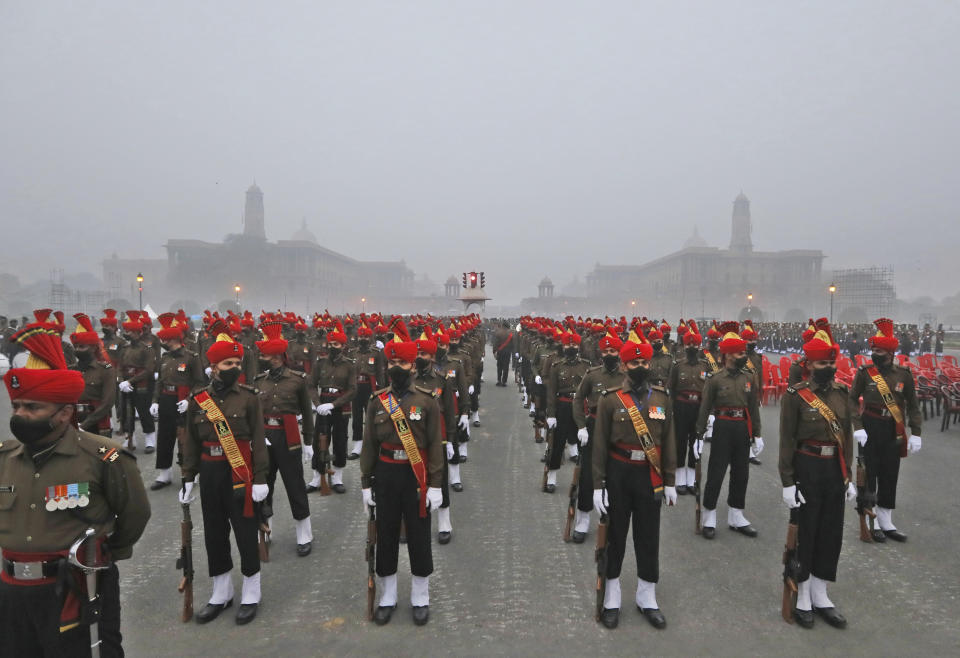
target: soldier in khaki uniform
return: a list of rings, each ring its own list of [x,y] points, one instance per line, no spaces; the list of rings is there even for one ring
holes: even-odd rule
[[[112,560],[128,560],[150,517],[150,507],[134,457],[104,437],[75,429],[70,422],[85,384],[81,373],[67,369],[60,338],[50,323],[35,323],[18,332],[13,339],[30,352],[26,367],[12,369],[3,377],[14,409],[9,428],[17,440],[5,437],[0,443],[0,540],[3,568],[0,578],[0,656],[89,656],[91,640],[86,611],[89,598],[85,578],[65,561],[72,544],[92,527],[98,555],[112,564],[97,573],[97,590],[101,607],[98,628],[102,656],[121,656],[119,572]]]
[[[783,487],[782,499],[789,509],[799,508],[797,516],[798,530],[797,548],[799,565],[797,601],[794,617],[801,626],[809,629],[814,623],[814,611],[833,627],[844,628],[847,622],[827,596],[826,583],[835,581],[843,534],[844,500],[856,500],[857,490],[852,480],[853,440],[851,429],[852,412],[847,386],[834,381],[836,359],[840,348],[834,341],[828,323],[824,320],[813,338],[802,346],[807,360],[811,366],[810,379],[789,387],[781,403],[779,470]]]
[[[879,332],[869,340],[872,351],[872,362],[858,369],[850,393],[851,402],[857,412],[853,417],[854,437],[864,449],[868,489],[877,494],[876,520],[880,527],[873,532],[873,540],[883,543],[887,538],[900,542],[906,541],[907,536],[898,530],[892,521],[892,512],[896,505],[896,492],[901,458],[921,450],[921,436],[922,416],[917,400],[913,376],[909,369],[894,364],[893,358],[899,344],[894,332],[892,320],[882,318],[875,321]],[[889,406],[881,392],[881,385],[888,390]]]
[[[709,364],[701,355],[700,345],[702,340],[695,322],[691,319],[683,335],[684,353],[681,360],[676,361],[671,371],[671,377],[668,387],[672,402],[677,449],[676,487],[679,494],[695,494],[696,479],[695,474],[696,459],[693,449],[693,443],[700,437],[697,433],[697,419],[709,370]]]
[[[676,448],[669,397],[664,389],[647,385],[648,365],[654,351],[649,344],[628,341],[621,350],[620,357],[625,374],[621,389],[604,394],[599,401],[593,444],[594,506],[601,515],[609,517],[606,584],[601,623],[609,629],[618,625],[621,602],[620,575],[632,516],[632,532],[638,572],[638,583],[635,601],[643,616],[656,628],[665,628],[666,621],[657,603],[655,589],[659,576],[659,551],[660,513],[663,500],[669,505],[676,504],[677,496],[674,486]],[[645,427],[650,445],[645,449],[637,429],[638,422]],[[632,417],[631,410],[636,410],[637,420]],[[651,464],[651,456],[660,464]]]
[[[388,364],[389,387],[376,391],[368,406],[360,464],[362,493],[365,504],[376,508],[377,543],[376,548],[376,569],[380,598],[374,619],[379,626],[388,623],[397,604],[397,572],[401,520],[405,523],[412,576],[411,597],[414,624],[423,625],[429,620],[429,577],[433,570],[430,533],[430,510],[442,505],[443,456],[442,429],[443,420],[436,399],[412,386],[417,347],[409,338],[402,320],[391,321],[396,339],[387,343],[384,351]],[[419,463],[413,466],[406,451],[412,440],[420,456]]]
[[[156,448],[156,435],[154,419],[149,410],[151,402],[151,389],[156,369],[156,355],[153,348],[142,342],[143,327],[139,311],[127,311],[129,319],[122,323],[126,344],[121,355],[118,376],[119,381],[118,388],[121,394],[123,429],[126,434],[127,449],[136,450],[133,438],[135,421],[134,412],[139,417],[144,435],[145,452],[150,455]]]
[[[362,444],[363,424],[366,410],[372,391],[377,389],[386,379],[384,354],[371,344],[373,332],[368,326],[362,324],[357,330],[357,348],[350,356],[356,364],[357,370],[356,395],[353,402],[352,425],[352,444],[348,460],[358,459]]]
[[[345,493],[342,471],[346,465],[347,453],[347,432],[352,406],[356,393],[356,363],[342,352],[348,340],[338,320],[336,329],[327,333],[327,348],[325,356],[317,359],[312,368],[310,391],[316,405],[317,418],[315,428],[315,451],[319,450],[319,434],[328,436],[332,455],[333,475],[331,479],[332,488],[337,494]],[[313,478],[307,488],[308,493],[319,489],[321,473],[316,463]]]
[[[746,319],[740,335],[742,339],[746,342],[746,352],[747,358],[746,367],[747,371],[754,375],[755,379],[754,387],[758,392],[762,391],[763,381],[762,356],[756,352],[757,341],[759,337],[752,325],[752,320]],[[753,446],[751,446],[751,452],[749,458],[749,463],[756,465],[761,465],[761,462],[753,450]]]
[[[579,459],[579,442],[577,436],[577,427],[573,413],[573,406],[579,402],[574,398],[584,376],[591,366],[589,362],[579,357],[580,336],[567,330],[561,337],[561,344],[564,350],[563,359],[555,361],[551,368],[546,384],[546,421],[548,429],[553,429],[553,439],[548,448],[549,454],[547,478],[544,491],[551,494],[555,491],[558,473],[562,463],[564,445],[566,445],[571,459]]]
[[[308,326],[304,321],[298,320],[294,327],[295,332],[293,338],[288,341],[287,356],[287,367],[303,372],[307,374],[311,374],[312,367],[316,356],[313,344],[308,340],[307,335]]]
[[[657,329],[653,327],[646,336],[652,345],[653,355],[649,366],[650,372],[649,379],[649,383],[656,386],[667,387],[671,377],[671,373],[674,363],[674,359],[668,347],[664,342],[661,332]]]
[[[756,537],[757,531],[743,515],[748,478],[749,456],[751,448],[759,455],[763,448],[759,407],[759,393],[756,389],[754,376],[746,371],[746,344],[738,335],[739,322],[722,323],[720,330],[723,339],[719,344],[723,368],[718,374],[710,375],[705,385],[697,423],[697,436],[703,435],[710,415],[715,417],[706,484],[703,495],[702,537],[712,540],[715,536],[717,501],[728,466],[730,470],[730,482],[728,496],[728,524],[731,529],[750,537]],[[699,458],[702,448],[702,438],[694,442],[694,455]]]
[[[289,369],[286,365],[289,344],[282,337],[282,322],[269,321],[260,325],[265,339],[256,343],[263,365],[263,371],[255,379],[265,423],[265,438],[270,456],[270,463],[267,481],[270,491],[263,504],[263,511],[272,531],[273,501],[277,471],[281,475],[295,523],[297,555],[303,557],[311,553],[313,537],[307,493],[303,472],[303,462],[310,462],[313,457],[313,407],[308,388],[306,373]],[[301,436],[298,419],[302,421],[303,432]]]
[[[800,382],[805,378],[806,360],[802,355],[801,358],[793,362],[790,366],[788,372],[788,385],[791,386]],[[814,320],[810,318],[808,329],[803,332],[802,339],[804,344],[808,342],[812,339],[816,332]]]
[[[96,433],[107,438],[112,438],[111,423],[111,414],[115,400],[117,384],[115,370],[103,354],[103,347],[89,317],[79,312],[74,316],[78,323],[76,330],[70,337],[78,364],[73,368],[82,373],[85,385],[84,390],[76,406],[75,423],[81,430]]]
[[[451,448],[448,448],[448,480],[450,488],[458,492],[463,492],[460,468],[461,460],[461,449],[465,450],[466,444],[462,441],[469,438],[470,429],[468,412],[469,408],[468,382],[469,382],[468,372],[472,366],[459,351],[459,331],[451,327],[447,332],[437,334],[438,350],[436,361],[438,366],[453,383],[455,395],[455,406],[454,413],[458,417],[457,426],[452,437],[448,436],[448,440],[452,447],[452,456],[449,456]]]

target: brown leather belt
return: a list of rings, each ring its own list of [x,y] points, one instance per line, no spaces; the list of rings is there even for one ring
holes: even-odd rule
[[[636,464],[642,464],[646,465],[647,461],[646,455],[641,446],[637,445],[637,449],[633,449],[629,447],[622,447],[626,444],[615,444],[609,447],[609,455],[614,458],[627,463]]]
[[[811,442],[802,442],[798,447],[797,452],[804,455],[827,459],[838,456],[838,450],[839,446],[835,443]]]

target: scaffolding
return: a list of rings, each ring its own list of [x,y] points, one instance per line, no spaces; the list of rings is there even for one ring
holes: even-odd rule
[[[864,268],[834,270],[830,282],[837,287],[833,301],[836,320],[844,323],[868,322],[879,317],[892,317],[895,307],[896,297],[893,265]]]

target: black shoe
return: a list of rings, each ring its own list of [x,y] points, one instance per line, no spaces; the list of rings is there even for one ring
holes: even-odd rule
[[[415,625],[422,626],[426,624],[429,620],[429,606],[417,606],[413,607],[412,614]]]
[[[209,603],[205,605],[203,609],[196,613],[196,621],[200,624],[205,624],[217,618],[222,611],[232,606],[233,600],[231,599],[223,604],[217,604]]]
[[[296,550],[298,557],[303,557],[307,556],[311,553],[312,549],[312,542],[308,542],[303,544],[298,544]]]
[[[686,486],[680,486],[675,488],[678,495],[687,495],[688,491]]]
[[[841,629],[846,628],[847,624],[847,621],[843,615],[834,607],[821,608],[815,607],[812,609],[830,625],[836,628]]]
[[[346,459],[349,460],[354,460],[359,459],[360,455],[357,453],[349,453]]]
[[[451,540],[452,533],[448,531],[442,531],[438,533],[438,543],[442,545],[449,544]]]
[[[240,604],[235,620],[237,625],[244,625],[250,623],[256,616],[258,607],[258,603],[251,604]]]
[[[144,450],[145,454],[151,454],[155,452],[155,447],[153,446],[146,446]]]
[[[638,605],[638,609],[651,625],[658,629],[662,629],[666,627],[666,620],[659,608],[642,608]]]
[[[449,486],[456,492],[462,492],[464,489],[462,483],[458,482],[459,483],[454,483]]]
[[[704,539],[710,540],[714,539],[716,534],[715,527],[703,527],[701,532]]]
[[[580,458],[579,454],[572,457],[570,457],[570,460],[573,464],[578,465],[580,464]]]
[[[808,629],[814,627],[814,616],[812,610],[804,610],[794,609],[793,615],[794,619],[801,627]]]
[[[748,462],[754,465],[761,465],[762,463],[760,460],[755,457],[750,457]]]
[[[319,487],[308,483],[306,486],[306,493],[311,493],[319,490]]]
[[[162,489],[171,485],[171,482],[166,481],[155,480],[150,486],[150,490],[154,491]]]
[[[736,527],[734,526],[729,526],[731,530],[752,538],[757,536],[758,532],[753,526],[748,524],[748,525]]]
[[[531,411],[528,415],[532,418],[536,416],[535,411]]]
[[[689,485],[686,488],[688,494],[693,495],[695,496],[697,492],[695,486]]]
[[[481,424],[479,420],[475,420],[474,422],[473,420],[473,426],[476,427],[480,427]]]
[[[346,493],[345,485],[341,484],[333,484],[332,489],[335,493],[342,494]]]
[[[604,608],[600,616],[600,621],[607,629],[613,629],[618,626],[620,609],[619,608],[613,609],[608,609]]]
[[[573,543],[580,544],[585,543],[586,533],[575,531],[572,534],[572,539]]]
[[[373,619],[374,623],[378,625],[385,625],[389,622],[396,607],[396,605],[392,606],[381,606],[376,609]]]
[[[467,462],[468,461],[468,457],[466,456],[461,456],[460,459],[460,463],[462,464]]]
[[[884,530],[883,533],[886,537],[898,542],[902,543],[907,541],[907,536],[903,533],[895,529],[893,530]]]
[[[556,487],[556,485],[552,484],[546,484],[543,490],[546,493],[551,494],[555,493]]]
[[[886,543],[886,534],[881,529],[875,529],[871,532],[871,536],[874,542],[881,543]]]
[[[540,462],[542,463],[546,463],[547,461],[547,455],[546,453],[541,457]]]

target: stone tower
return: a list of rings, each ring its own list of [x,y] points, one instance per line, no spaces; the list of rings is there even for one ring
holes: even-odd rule
[[[244,225],[244,236],[256,238],[265,240],[264,211],[263,194],[260,188],[254,183],[247,191],[243,221]]]
[[[752,252],[752,246],[751,234],[752,228],[750,214],[750,200],[741,192],[733,202],[732,225],[732,229],[730,247],[730,251],[741,252]]]

